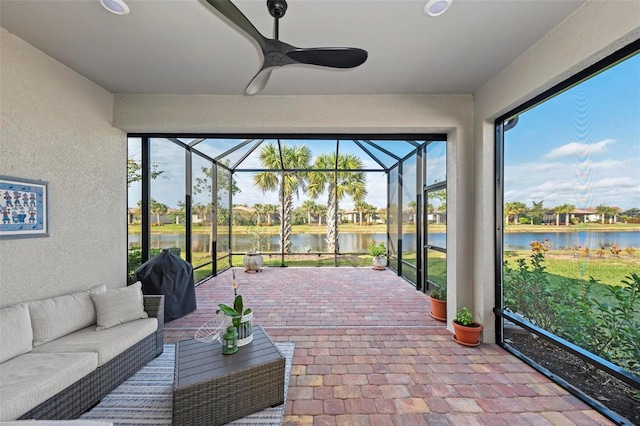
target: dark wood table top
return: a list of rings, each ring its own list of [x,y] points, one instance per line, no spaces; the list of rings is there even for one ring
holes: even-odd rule
[[[243,371],[284,357],[260,326],[253,326],[253,341],[245,346],[240,347],[236,353],[229,355],[223,355],[221,345],[217,342],[206,343],[195,340],[180,341],[176,345],[176,363],[174,388],[180,388],[210,380],[230,374],[238,373]]]

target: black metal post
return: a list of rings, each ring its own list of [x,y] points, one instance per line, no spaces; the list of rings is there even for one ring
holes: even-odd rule
[[[150,137],[142,137],[142,162],[141,166],[142,180],[141,179],[142,187],[141,214],[142,215],[141,234],[142,243],[141,258],[141,263],[144,263],[150,259],[150,238],[151,234],[150,213],[150,183],[151,171],[150,148]]]

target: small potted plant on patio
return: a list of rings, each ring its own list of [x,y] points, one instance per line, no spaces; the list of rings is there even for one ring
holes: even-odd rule
[[[263,258],[260,252],[262,243],[264,238],[258,231],[255,226],[249,226],[247,230],[252,247],[252,251],[247,251],[243,259],[243,263],[245,267],[245,272],[250,273],[255,273],[260,271],[262,267],[263,263]]]
[[[235,298],[233,308],[225,304],[218,304],[219,308],[216,312],[216,314],[222,313],[230,318],[230,324],[236,327],[238,334],[237,346],[243,346],[249,343],[253,340],[252,325],[253,314],[251,308],[244,308],[242,296],[236,293],[239,285],[235,278],[236,274],[235,268],[231,270],[233,275],[232,284]]]
[[[446,286],[438,286],[436,285],[430,292],[429,296],[430,298],[431,309],[430,316],[436,320],[446,322],[447,308],[446,302],[447,292]]]
[[[371,242],[368,248],[370,254],[373,258],[373,270],[386,270],[386,245],[382,242],[377,243]]]
[[[479,335],[482,330],[482,326],[473,320],[472,314],[468,307],[465,306],[458,310],[452,324],[456,333],[453,335],[454,340],[460,344],[467,346],[476,346],[480,344]]]

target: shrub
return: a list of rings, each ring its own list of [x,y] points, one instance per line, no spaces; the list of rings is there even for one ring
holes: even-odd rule
[[[377,244],[373,242],[368,246],[369,254],[373,257],[386,256],[386,248],[385,243],[381,242]]]
[[[544,253],[535,252],[530,256],[530,266],[524,258],[517,259],[517,268],[513,269],[507,268],[505,262],[503,295],[505,308],[524,317],[528,321],[605,359],[631,372],[640,373],[640,277],[635,272],[625,278],[620,286],[603,285],[591,277],[588,281],[569,279],[551,281],[544,267]]]
[[[430,291],[429,296],[434,299],[445,301],[446,301],[447,295],[447,291],[446,287],[435,286],[435,288]]]
[[[526,225],[527,224],[531,224],[531,219],[527,217],[520,217],[518,220],[520,224]]]
[[[615,257],[619,257],[619,255],[622,250],[615,244],[614,244],[610,247],[610,251]]]
[[[127,263],[128,271],[128,285],[133,284],[135,279],[135,271],[142,263],[142,253],[140,247],[133,247],[128,250],[128,259]],[[170,252],[178,256],[182,255],[181,254],[181,247],[173,247],[166,249]],[[150,258],[151,258],[161,253],[163,249],[157,248],[150,248]]]

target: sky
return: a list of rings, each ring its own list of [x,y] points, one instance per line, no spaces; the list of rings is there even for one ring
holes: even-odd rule
[[[505,132],[504,202],[520,201],[531,207],[532,201],[544,201],[544,207],[550,208],[563,204],[572,204],[579,208],[595,207],[599,205],[619,207],[623,210],[640,207],[640,53],[633,57],[550,99],[521,114],[515,127]]]

